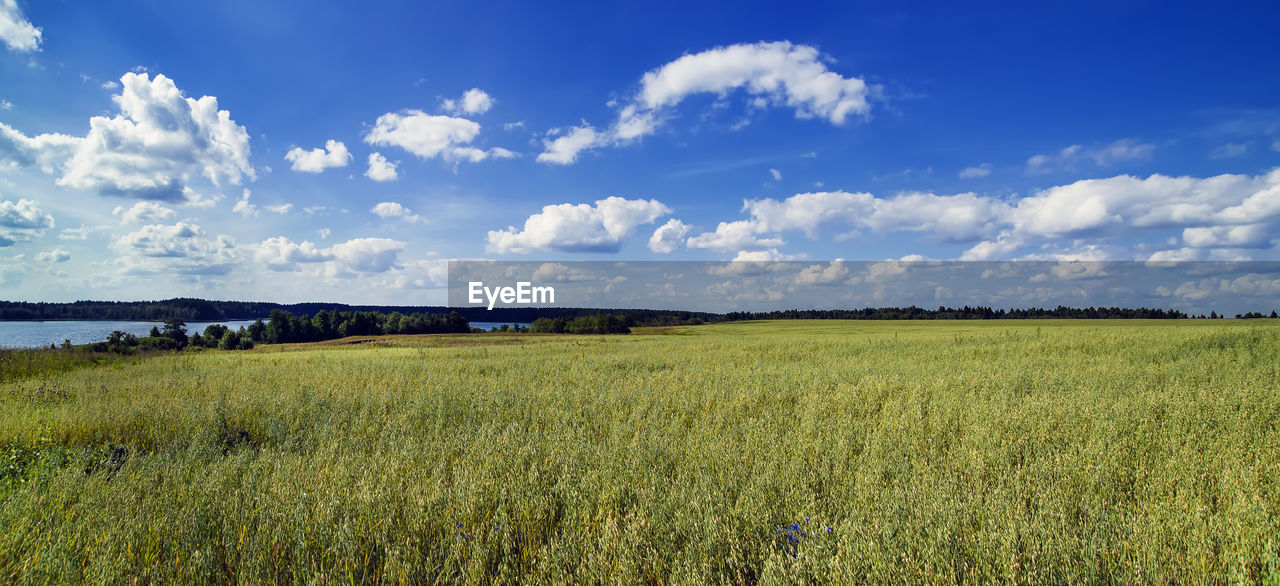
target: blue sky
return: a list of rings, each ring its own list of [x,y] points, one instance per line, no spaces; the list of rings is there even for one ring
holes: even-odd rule
[[[1070,3],[990,7],[916,3],[563,4],[374,2],[362,4],[0,1],[0,298],[30,300],[204,298],[416,304],[443,303],[447,259],[548,260],[1014,260],[1280,260],[1280,78],[1271,69],[1280,51],[1275,4]]]

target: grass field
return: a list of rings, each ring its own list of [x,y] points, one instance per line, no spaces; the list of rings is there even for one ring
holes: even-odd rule
[[[1206,583],[1280,581],[1280,326],[1270,321],[1036,321],[1015,322],[759,322],[651,330],[611,337],[500,335],[396,337],[155,357],[0,383],[0,446],[6,459],[0,489],[0,583],[164,581],[192,582],[489,583],[1121,582]]]

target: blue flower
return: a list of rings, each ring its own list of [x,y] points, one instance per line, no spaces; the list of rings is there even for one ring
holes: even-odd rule
[[[791,543],[798,543],[798,539],[793,535],[788,535],[787,538]]]
[[[826,529],[827,534],[831,534],[833,530],[832,528],[828,526]]]
[[[791,526],[791,530],[794,531],[799,531],[800,529],[799,525],[795,523],[794,522]]]
[[[460,523],[456,525],[456,529],[462,529],[463,525]]]

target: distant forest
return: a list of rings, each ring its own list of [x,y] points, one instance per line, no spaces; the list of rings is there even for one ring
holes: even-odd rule
[[[323,311],[417,314],[444,314],[455,312],[472,322],[530,323],[541,317],[552,319],[594,316],[602,311],[628,316],[633,323],[647,325],[677,325],[723,319],[717,313],[638,309],[604,310],[597,308],[497,308],[488,311],[485,307],[455,308],[440,306],[398,306],[352,305],[336,303],[312,303],[284,304],[261,302],[217,301],[189,298],[176,298],[167,300],[123,302],[99,301],[82,301],[60,303],[0,301],[0,320],[89,320],[162,321],[175,317],[190,322],[269,318],[272,312],[277,310],[296,315],[314,316]]]
[[[67,303],[0,301],[0,320],[112,320],[161,321],[174,317],[191,322],[267,318],[275,311],[313,316],[323,312],[353,312],[445,314],[455,312],[470,322],[531,323],[540,318],[571,320],[607,312],[627,319],[629,323],[637,326],[680,325],[725,321],[773,319],[846,319],[869,320],[1065,318],[1074,319],[1184,319],[1196,317],[1223,318],[1217,312],[1198,316],[1171,309],[1100,307],[1077,308],[1062,306],[1051,309],[1001,309],[982,306],[928,309],[913,306],[909,307],[721,313],[641,309],[559,308],[540,307],[487,309],[483,307],[457,308],[438,306],[387,306],[322,303],[281,304],[261,302],[217,301],[189,298],[177,298],[168,300],[121,302],[99,301],[79,301]],[[1254,311],[1237,316],[1247,318],[1278,317],[1274,309],[1268,316]]]

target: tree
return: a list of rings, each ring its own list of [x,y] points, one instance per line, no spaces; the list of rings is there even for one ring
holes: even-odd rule
[[[177,317],[171,317],[165,321],[163,326],[162,335],[173,340],[180,349],[187,345],[189,340],[187,334],[185,321]]]
[[[226,332],[230,331],[227,326],[220,324],[211,324],[204,330],[204,336],[206,340],[206,345],[211,347],[214,345],[220,344],[220,341]]]
[[[260,342],[265,341],[266,324],[264,323],[262,319],[257,319],[249,326],[247,332],[249,333],[250,339],[254,342]]]

